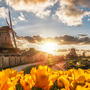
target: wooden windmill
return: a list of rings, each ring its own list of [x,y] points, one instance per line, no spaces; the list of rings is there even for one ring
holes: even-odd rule
[[[4,52],[8,51],[8,53],[12,53],[10,54],[15,53],[15,54],[20,51],[19,50],[17,47],[15,37],[16,33],[13,29],[12,27],[12,23],[10,13],[10,9],[9,11],[9,17],[10,25],[9,23],[6,18],[6,21],[8,26],[4,26],[0,27],[0,53],[4,53],[2,52],[6,51]],[[11,38],[11,35],[9,34],[12,34],[12,38],[13,40],[14,46],[13,46]]]
[[[15,40],[15,36],[16,32],[14,31],[12,27],[12,23],[10,13],[10,9],[9,11],[9,15],[10,25],[7,20],[6,18],[6,21],[8,26],[2,26],[0,29],[0,47],[4,47],[7,48],[5,47],[11,48],[17,48],[16,41]],[[10,32],[11,33],[12,33],[14,45],[14,47],[13,46],[11,40]]]

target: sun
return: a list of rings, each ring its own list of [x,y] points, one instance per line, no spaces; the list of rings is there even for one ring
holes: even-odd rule
[[[50,53],[53,53],[53,50],[57,50],[56,49],[57,44],[55,43],[45,43],[45,45],[44,43],[42,47],[43,51]]]

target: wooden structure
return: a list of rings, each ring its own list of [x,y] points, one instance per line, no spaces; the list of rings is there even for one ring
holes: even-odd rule
[[[71,48],[71,50],[69,54],[68,53],[67,58],[77,58],[77,56],[75,48]]]
[[[10,28],[8,26],[4,26],[0,28],[0,47],[4,48],[2,47],[7,48],[8,47],[9,48],[13,48],[12,42],[11,41],[10,32]]]
[[[6,21],[8,26],[4,26],[0,27],[0,54],[8,54],[6,53],[11,54],[16,54],[20,51],[19,50],[17,47],[15,37],[16,33],[13,29],[12,27],[12,23],[10,13],[10,9],[9,12],[9,17],[10,25],[9,23],[6,18]],[[12,35],[12,41],[11,38],[11,33]],[[12,42],[13,40],[13,44]]]

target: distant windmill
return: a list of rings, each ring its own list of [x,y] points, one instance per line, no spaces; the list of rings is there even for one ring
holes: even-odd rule
[[[0,47],[4,48],[2,47],[9,48],[14,48],[12,44],[11,39],[10,33],[12,33],[14,45],[15,45],[15,48],[17,48],[15,37],[16,33],[13,29],[12,27],[12,23],[10,13],[10,9],[9,11],[9,15],[10,25],[7,20],[6,18],[6,21],[8,26],[2,26],[0,29]]]

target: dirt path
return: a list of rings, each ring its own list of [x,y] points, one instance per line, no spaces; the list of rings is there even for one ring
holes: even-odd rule
[[[66,70],[64,68],[64,64],[67,62],[63,61],[60,61],[62,62],[59,62],[54,65],[50,67],[53,71],[56,70],[64,70],[62,71]]]
[[[36,65],[40,65],[41,63],[41,65],[47,62],[35,62],[37,63],[33,63],[22,65],[14,67],[13,68],[13,69],[18,71],[19,72],[24,68],[29,66]],[[63,70],[64,72],[64,67],[63,67],[65,63],[65,61],[60,61],[62,62],[59,62],[49,67],[53,70]]]
[[[13,69],[18,71],[19,72],[24,68],[29,66],[42,64],[44,62],[35,62],[37,63],[33,63],[22,65],[14,67],[13,68]]]

